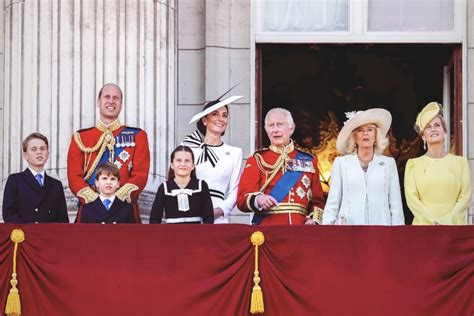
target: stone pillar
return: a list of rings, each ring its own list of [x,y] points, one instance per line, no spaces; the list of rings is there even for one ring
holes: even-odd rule
[[[474,2],[472,1],[467,1],[467,67],[464,69],[467,69],[467,112],[465,116],[467,119],[467,148],[468,158],[470,162],[471,174],[471,180],[474,189]],[[470,223],[474,224],[474,199],[471,199],[471,207],[469,217]],[[474,195],[474,190],[473,191],[473,197]]]
[[[175,0],[88,0],[84,1],[64,0],[1,0],[4,4],[5,31],[1,33],[4,38],[4,80],[0,94],[4,107],[2,125],[3,156],[1,170],[3,183],[9,174],[24,169],[26,165],[21,157],[20,142],[28,134],[38,130],[50,139],[50,158],[46,168],[47,172],[60,179],[66,188],[66,162],[68,147],[73,131],[95,125],[98,116],[96,102],[98,90],[104,83],[113,82],[122,87],[124,94],[121,120],[125,124],[142,128],[148,132],[151,155],[150,177],[141,203],[145,210],[149,208],[159,183],[165,175],[169,145],[174,139],[175,25]],[[75,200],[67,189],[69,205],[74,206]]]
[[[5,105],[3,96],[3,92],[4,70],[4,44],[5,40],[4,31],[4,19],[5,5],[5,0],[0,0],[0,122],[3,123],[4,121],[4,109]],[[3,192],[3,184],[6,178],[1,171],[3,171],[4,161],[4,153],[3,149],[0,153],[0,193]],[[3,135],[2,127],[0,127],[1,132],[0,136],[0,148],[3,148],[4,139],[1,135]],[[0,201],[3,201],[3,193],[0,197]]]
[[[232,95],[243,95],[243,98],[229,108],[230,115],[229,126],[224,137],[225,142],[242,148],[244,157],[250,155],[250,143],[247,136],[253,126],[250,122],[250,11],[251,2],[246,0],[178,0],[178,100],[176,118],[178,123],[175,143],[179,144],[184,136],[196,129],[195,125],[190,126],[186,124],[194,114],[201,110],[204,102],[216,99],[236,83],[242,83],[231,92]],[[242,214],[235,209],[231,221],[249,223],[248,214]]]

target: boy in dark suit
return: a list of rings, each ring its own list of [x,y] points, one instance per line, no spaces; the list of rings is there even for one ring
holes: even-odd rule
[[[95,187],[99,194],[99,197],[93,201],[84,205],[80,210],[78,216],[78,222],[83,223],[114,223],[135,223],[133,208],[130,204],[116,198],[115,193],[119,187],[120,179],[119,169],[116,165],[110,162],[105,162],[107,163],[100,164],[96,171]]]
[[[3,219],[6,223],[29,223],[52,222],[69,223],[64,192],[62,183],[46,174],[44,168],[49,156],[49,148],[48,139],[43,135],[39,133],[32,133],[24,139],[22,143],[23,157],[27,162],[28,166],[23,172],[11,174],[8,178],[5,186],[2,211]]]

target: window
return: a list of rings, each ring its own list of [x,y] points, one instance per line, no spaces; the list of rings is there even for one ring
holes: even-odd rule
[[[454,11],[453,0],[368,0],[368,31],[451,31],[454,27]]]
[[[266,32],[307,32],[330,31],[348,31],[348,0],[263,0],[263,30]]]

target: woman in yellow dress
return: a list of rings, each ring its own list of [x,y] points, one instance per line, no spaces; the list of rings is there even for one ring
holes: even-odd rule
[[[467,225],[467,212],[469,208],[471,196],[471,175],[468,162],[465,157],[453,155],[446,152],[444,141],[447,130],[443,117],[441,104],[432,101],[424,107],[417,117],[415,124],[415,130],[422,138],[426,152],[423,156],[408,160],[405,171],[405,193],[408,206],[414,215],[413,224],[424,225],[436,225],[440,224],[449,225]]]

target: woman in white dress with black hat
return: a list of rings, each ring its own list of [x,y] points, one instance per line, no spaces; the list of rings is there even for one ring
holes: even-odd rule
[[[182,144],[191,147],[196,160],[196,170],[197,178],[204,180],[208,183],[214,209],[214,223],[230,223],[230,213],[236,204],[238,184],[240,178],[242,159],[242,149],[237,147],[231,146],[223,142],[222,138],[228,125],[228,118],[229,114],[228,105],[242,98],[242,96],[232,96],[224,100],[219,99],[207,103],[202,111],[194,116],[189,123],[197,122],[197,130],[183,139]]]
[[[382,154],[388,144],[388,140],[386,136],[391,124],[391,115],[386,109],[375,108],[364,111],[345,113],[348,119],[338,135],[336,148],[343,156],[337,157],[332,168],[331,175],[330,189],[323,215],[323,224],[362,225],[404,225],[404,219],[398,173],[395,160]]]

